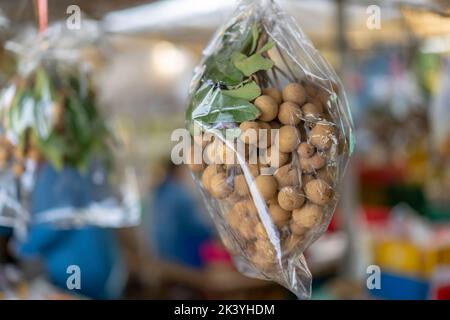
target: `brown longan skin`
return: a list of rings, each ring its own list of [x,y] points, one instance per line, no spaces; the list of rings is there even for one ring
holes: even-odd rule
[[[298,185],[299,181],[299,177],[296,169],[289,164],[279,168],[275,173],[274,176],[278,183],[278,187],[281,188],[288,186],[293,186]]]
[[[257,122],[255,121],[245,121],[240,124],[241,135],[240,136],[241,141],[242,141],[247,144],[257,144],[258,140],[259,126]]]
[[[304,85],[305,90],[307,94],[307,95],[311,97],[315,97],[318,93],[318,88],[315,84],[311,83],[307,83],[305,84]]]
[[[306,92],[304,88],[301,84],[295,83],[290,83],[284,88],[282,93],[283,99],[284,102],[288,101],[293,102],[299,105],[303,105],[306,100]]]
[[[281,152],[279,150],[276,146],[272,146],[266,150],[266,160],[267,164],[271,167],[276,168],[280,167],[284,165],[288,162],[290,158],[290,154]],[[278,157],[278,162],[277,159],[277,155]]]
[[[212,177],[213,176],[220,172],[223,172],[224,170],[221,165],[211,164],[203,171],[202,177],[201,179],[204,186],[209,192],[210,190],[210,181]]]
[[[225,173],[219,173],[211,177],[210,184],[210,192],[212,196],[218,199],[223,199],[229,196],[233,191],[233,189],[229,183],[228,184],[227,178]]]
[[[305,200],[305,197],[299,188],[290,186],[282,188],[279,192],[278,197],[278,203],[280,207],[287,211],[291,211],[295,209],[300,208],[303,204]]]
[[[273,223],[279,228],[283,227],[287,224],[291,217],[291,212],[283,209],[282,207],[277,204],[273,204],[269,206],[269,212],[272,218]]]
[[[270,96],[268,95],[261,95],[254,101],[254,105],[260,110],[261,114],[258,119],[262,121],[268,122],[273,120],[277,117],[278,113],[278,104],[276,100]]]
[[[197,173],[201,171],[205,168],[205,163],[204,163],[202,158],[201,149],[200,150],[199,148],[200,152],[198,156],[200,159],[201,163],[195,163],[194,159],[195,160],[198,160],[194,158],[195,148],[192,146],[191,146],[188,151],[188,155],[187,164],[191,171]]]
[[[298,209],[292,211],[292,223],[296,224],[297,226],[302,227],[307,229],[311,229],[317,227],[321,223],[323,216],[323,211],[322,207],[311,203],[307,203],[302,207]]]
[[[301,158],[310,158],[315,152],[315,147],[306,142],[302,142],[299,146],[297,150],[297,152]]]
[[[264,239],[268,238],[268,235],[266,230],[264,226],[261,222],[258,222],[254,230],[256,238],[260,239]]]
[[[262,93],[271,97],[278,103],[276,104],[281,104],[282,102],[282,95],[281,91],[276,88],[272,87],[268,88],[266,88],[262,90]]]
[[[317,123],[314,127],[310,132],[310,143],[314,146],[320,150],[327,150],[331,147],[333,143],[334,129],[332,125],[327,123]]]
[[[300,165],[302,169],[303,172],[311,174],[324,167],[326,163],[326,159],[321,155],[318,152],[311,157],[309,158],[300,158]]]
[[[262,121],[257,121],[258,125],[259,125],[259,129],[258,134],[259,132],[258,139],[258,148],[266,148],[270,147],[272,143],[272,139],[271,132],[272,128],[270,124],[266,122]]]
[[[307,103],[303,105],[301,109],[304,117],[307,121],[316,120],[322,117],[323,113],[323,109],[322,109],[321,105],[316,105],[311,103]]]
[[[273,176],[267,175],[260,175],[255,179],[255,183],[259,191],[259,192],[264,199],[265,201],[269,200],[274,197],[277,192],[278,185],[276,180]]]
[[[290,153],[294,151],[298,146],[300,142],[300,136],[299,132],[295,127],[287,125],[285,125],[279,129],[279,138],[278,145],[279,143],[278,149],[282,152],[286,153]]]
[[[312,202],[318,205],[325,205],[329,203],[333,197],[333,190],[327,183],[327,182],[321,179],[314,179],[306,184],[304,188],[305,193],[307,198]]]
[[[288,101],[283,103],[282,103],[279,108],[278,119],[282,124],[287,125],[297,125],[301,122],[302,116],[302,110],[299,105],[293,102]]]
[[[244,197],[244,196],[248,196],[250,193],[250,191],[246,180],[244,175],[240,174],[241,175],[236,175],[234,179],[234,186],[236,191],[238,195]]]
[[[306,237],[305,236],[309,229],[304,227],[303,225],[297,223],[293,220],[291,220],[291,222],[289,224],[289,228],[293,236],[304,237]]]

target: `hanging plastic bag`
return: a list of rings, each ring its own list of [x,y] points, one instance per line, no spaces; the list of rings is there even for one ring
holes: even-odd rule
[[[33,30],[28,30],[16,40],[7,43],[6,47],[16,53],[18,69],[3,91],[0,98],[1,142],[0,157],[2,172],[14,173],[13,185],[3,185],[2,192],[13,188],[22,208],[29,215],[24,221],[35,224],[48,223],[64,228],[91,225],[107,227],[118,227],[138,224],[140,215],[140,208],[136,178],[132,169],[122,162],[124,151],[122,142],[110,127],[104,111],[98,103],[93,68],[84,54],[100,39],[101,31],[96,23],[85,19],[81,30],[69,30],[64,23],[56,23],[40,34]]]
[[[339,185],[354,146],[351,116],[344,91],[336,74],[320,55],[290,16],[286,15],[272,1],[241,1],[233,16],[217,33],[205,51],[203,59],[197,68],[191,86],[187,112],[187,124],[194,141],[183,157],[191,169],[225,245],[232,254],[239,270],[249,276],[276,281],[292,291],[300,298],[310,297],[311,276],[303,256],[304,250],[324,233],[328,226],[339,197]]]

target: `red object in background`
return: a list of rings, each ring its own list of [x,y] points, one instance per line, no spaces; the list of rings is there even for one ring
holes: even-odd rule
[[[439,300],[450,300],[450,285],[446,285],[448,286],[442,286],[444,287],[437,288],[436,293],[436,299]]]
[[[392,166],[381,168],[368,168],[361,164],[358,169],[360,178],[363,184],[374,185],[382,185],[382,186],[391,184],[396,183],[401,183],[404,179],[405,174],[404,169],[400,168],[396,168]]]
[[[382,206],[373,207],[365,206],[364,208],[363,206],[363,210],[365,221],[369,224],[376,224],[378,225],[387,223],[390,215],[391,208],[387,207],[380,207]]]
[[[200,249],[200,255],[204,263],[207,264],[219,263],[228,264],[232,264],[232,260],[230,255],[223,246],[223,245],[218,242],[205,242]]]

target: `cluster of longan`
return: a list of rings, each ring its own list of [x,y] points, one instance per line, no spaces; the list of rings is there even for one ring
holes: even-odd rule
[[[206,154],[210,164],[191,165],[191,170],[201,173],[202,184],[211,196],[222,202],[227,211],[224,217],[249,259],[260,269],[268,270],[276,265],[277,253],[257,210],[267,210],[275,227],[279,231],[283,255],[288,254],[303,243],[307,238],[323,221],[326,207],[334,199],[332,149],[337,143],[335,126],[326,107],[330,93],[318,86],[311,84],[290,83],[281,91],[276,88],[265,88],[262,95],[255,99],[254,104],[261,111],[258,120],[241,122],[239,126],[241,133],[239,138],[247,145],[257,145],[260,154],[264,151],[264,160],[254,164],[245,163],[252,177],[245,176],[242,167],[228,164],[224,161],[226,153],[233,151],[217,139],[209,143],[200,142],[206,149]],[[260,129],[278,129],[276,139],[269,139],[260,144],[260,136],[248,133]],[[257,191],[265,203],[255,203],[255,196],[251,189]],[[273,175],[262,174],[262,168],[274,168]]]

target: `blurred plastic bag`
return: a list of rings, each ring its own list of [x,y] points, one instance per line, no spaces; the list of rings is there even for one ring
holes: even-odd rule
[[[233,255],[238,269],[246,275],[275,281],[288,288],[300,298],[310,297],[311,276],[303,256],[303,251],[326,231],[338,199],[339,184],[354,146],[351,116],[343,89],[336,75],[292,19],[284,13],[271,1],[247,1],[241,2],[233,17],[217,33],[205,51],[204,58],[197,68],[192,82],[187,114],[187,125],[195,142],[185,156],[185,160],[190,166],[225,245]]]
[[[89,225],[116,227],[133,225],[139,222],[140,208],[136,178],[132,169],[123,163],[120,155],[124,153],[121,142],[108,126],[108,121],[98,104],[92,66],[85,57],[94,43],[98,46],[101,34],[97,23],[84,20],[82,29],[70,31],[63,22],[49,27],[44,34],[37,34],[35,30],[28,30],[17,39],[7,43],[6,47],[17,54],[18,70],[1,94],[0,103],[1,136],[0,161],[2,172],[14,172],[15,179],[2,180],[0,194],[6,193],[14,197],[12,189],[28,216],[27,223],[50,223],[65,228]]]
[[[450,184],[450,129],[449,125],[450,119],[450,111],[448,102],[450,98],[450,59],[446,59],[446,68],[443,68],[441,76],[440,86],[429,111],[430,126],[432,131],[431,136],[431,141],[432,151],[429,166],[430,170],[427,183],[427,194],[435,206],[440,207],[443,212],[449,212],[450,196],[449,192]]]

